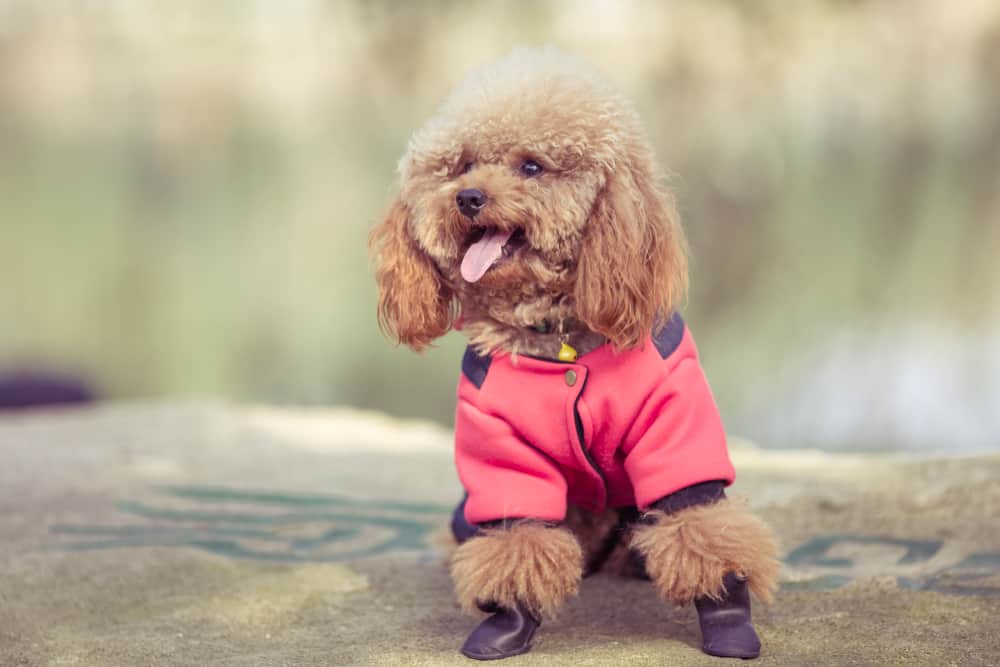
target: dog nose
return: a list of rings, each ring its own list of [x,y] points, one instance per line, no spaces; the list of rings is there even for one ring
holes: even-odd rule
[[[461,213],[470,218],[475,217],[482,208],[486,205],[487,199],[486,195],[481,190],[475,189],[466,189],[459,192],[456,197],[456,202]]]

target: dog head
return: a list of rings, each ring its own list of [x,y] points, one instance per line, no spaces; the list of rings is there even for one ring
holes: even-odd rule
[[[418,350],[448,331],[460,311],[486,312],[496,321],[518,327],[517,303],[541,297],[623,350],[641,344],[663,316],[668,316],[686,287],[687,266],[684,239],[671,196],[660,185],[658,171],[634,110],[616,91],[582,64],[551,49],[522,49],[469,75],[423,128],[415,133],[400,164],[400,190],[384,221],[373,230],[370,241],[376,258],[380,324],[392,337]]]

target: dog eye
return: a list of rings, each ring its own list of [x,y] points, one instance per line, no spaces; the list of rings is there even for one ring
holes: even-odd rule
[[[462,174],[468,173],[473,168],[474,164],[472,161],[469,161],[464,164],[460,170]]]
[[[540,164],[533,160],[527,160],[519,166],[519,170],[524,176],[531,177],[537,176],[543,172],[543,168]]]

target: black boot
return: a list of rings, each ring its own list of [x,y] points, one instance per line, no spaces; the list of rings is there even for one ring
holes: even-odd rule
[[[724,591],[721,600],[717,601],[707,598],[698,598],[695,602],[703,638],[702,650],[712,656],[751,659],[759,656],[761,647],[759,639],[751,623],[750,598],[746,580],[731,572],[723,578]]]
[[[482,611],[493,614],[473,630],[462,647],[461,652],[468,657],[479,660],[490,660],[506,658],[524,653],[530,650],[530,641],[541,622],[519,603],[513,608],[500,607],[495,605],[479,605]]]

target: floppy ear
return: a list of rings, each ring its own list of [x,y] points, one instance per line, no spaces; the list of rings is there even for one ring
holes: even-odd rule
[[[599,194],[586,229],[579,261],[575,295],[577,314],[590,329],[605,336],[618,350],[640,346],[653,330],[668,318],[687,289],[687,263],[686,244],[672,197],[657,186],[650,157],[638,156],[631,163],[609,174],[603,191]]]
[[[384,221],[373,229],[369,238],[369,247],[375,259],[378,294],[378,318],[380,326],[386,334],[418,352],[434,340],[448,332],[455,318],[452,292],[444,285],[438,270],[431,260],[417,245],[408,228],[409,211],[398,197],[393,203]]]

